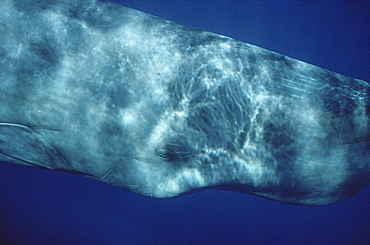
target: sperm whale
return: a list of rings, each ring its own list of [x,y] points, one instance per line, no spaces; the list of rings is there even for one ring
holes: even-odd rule
[[[0,161],[24,166],[63,171],[88,177],[143,195],[159,198],[168,198],[208,189],[218,189],[242,192],[286,203],[302,205],[324,205],[340,201],[357,193],[369,182],[370,164],[370,132],[369,123],[370,107],[369,84],[360,80],[346,77],[313,65],[220,35],[182,25],[115,4],[94,0],[72,2],[64,0],[52,1],[6,1],[1,2],[0,31],[2,38],[0,50]]]

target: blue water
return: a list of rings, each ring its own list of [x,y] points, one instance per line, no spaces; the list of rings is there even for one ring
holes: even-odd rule
[[[370,244],[370,185],[356,195],[340,203],[322,207],[307,207],[288,205],[244,194],[221,191],[208,191],[166,200],[161,200],[144,197],[89,179],[64,173],[27,168],[0,163],[0,236],[4,244],[275,244]],[[370,1],[191,1],[158,1],[122,0],[115,2],[186,25],[201,28],[247,42],[320,66],[347,76],[363,79],[370,82]]]

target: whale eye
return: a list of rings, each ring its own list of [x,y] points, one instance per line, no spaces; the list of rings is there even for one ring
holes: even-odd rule
[[[171,159],[175,158],[174,154],[172,154],[174,153],[164,148],[160,148],[162,149],[158,149],[156,153],[158,156],[164,159]]]
[[[191,148],[183,144],[173,143],[167,143],[156,151],[156,155],[168,162],[183,162],[188,160],[192,155],[192,153]]]

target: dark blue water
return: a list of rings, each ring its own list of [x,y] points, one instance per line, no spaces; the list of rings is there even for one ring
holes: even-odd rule
[[[244,194],[221,191],[207,191],[168,200],[160,200],[144,197],[89,179],[64,173],[26,168],[0,163],[0,237],[9,244],[275,244],[370,244],[370,186],[351,198],[339,203],[322,207],[307,207],[288,205]],[[260,46],[328,69],[348,76],[370,81],[370,1],[278,1],[238,1],[155,1],[123,0],[117,2],[186,25],[201,28]]]

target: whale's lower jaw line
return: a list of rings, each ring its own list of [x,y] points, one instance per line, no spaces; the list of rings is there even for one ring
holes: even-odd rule
[[[91,0],[79,2],[53,1],[22,1],[8,0],[0,3],[0,8],[4,14],[0,16],[0,80],[0,161],[26,166],[66,172],[81,175],[143,195],[159,198],[168,198],[208,189],[219,189],[246,193],[286,203],[302,205],[325,205],[343,200],[357,193],[370,181],[370,87],[368,83],[341,75],[255,46],[201,30],[186,27],[131,9],[110,3]]]

